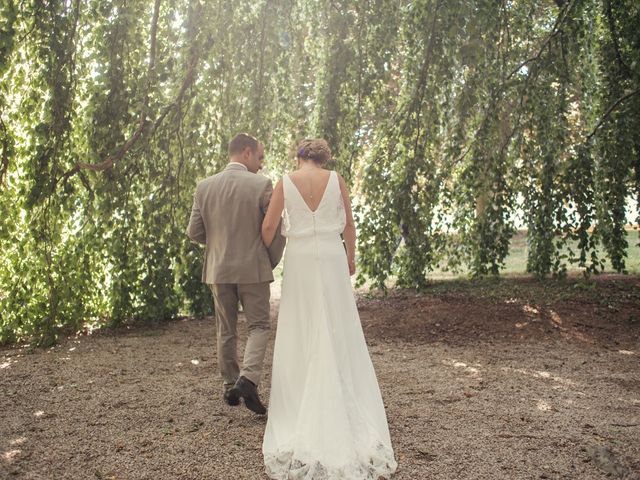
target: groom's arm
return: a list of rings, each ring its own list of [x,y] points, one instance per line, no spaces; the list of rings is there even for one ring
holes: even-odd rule
[[[206,232],[197,197],[197,191],[196,189],[189,223],[186,232],[190,239],[194,242],[202,244],[206,244]]]
[[[275,268],[281,260],[286,242],[285,237],[281,235],[281,219],[275,228],[273,239],[267,248],[272,268]],[[271,202],[273,192],[273,188],[270,181],[261,195],[261,209],[265,216],[265,220],[267,220],[269,210],[269,206]],[[263,221],[262,233],[264,238],[265,229],[265,225]],[[276,216],[280,217],[282,208]],[[281,187],[280,182],[276,188]]]

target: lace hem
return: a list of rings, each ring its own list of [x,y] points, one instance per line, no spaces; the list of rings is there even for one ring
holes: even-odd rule
[[[388,479],[396,471],[397,463],[392,450],[380,443],[369,456],[368,461],[360,459],[354,459],[352,463],[340,466],[326,466],[318,461],[310,462],[305,462],[295,457],[293,451],[279,452],[264,455],[266,473],[271,479],[278,480],[377,480],[381,478]]]

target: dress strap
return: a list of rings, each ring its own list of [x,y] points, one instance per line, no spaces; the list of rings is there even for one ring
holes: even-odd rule
[[[295,192],[290,191],[292,190],[290,189],[295,188],[295,186],[290,178],[288,173],[285,173],[283,177],[283,190],[285,201],[289,201],[289,202],[293,201],[293,198],[296,197]]]

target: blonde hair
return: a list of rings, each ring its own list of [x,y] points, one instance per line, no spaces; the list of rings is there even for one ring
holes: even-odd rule
[[[315,139],[303,139],[298,145],[296,155],[297,158],[305,160],[310,160],[319,165],[323,166],[331,160],[331,151],[327,141],[321,138],[317,138]]]

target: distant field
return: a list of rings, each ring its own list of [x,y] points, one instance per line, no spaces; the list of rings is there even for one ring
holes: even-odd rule
[[[526,231],[519,231],[512,239],[510,248],[510,252],[506,260],[505,268],[501,271],[501,275],[508,276],[514,276],[527,275],[526,271],[527,253]],[[629,246],[627,253],[626,264],[627,271],[631,274],[640,275],[640,250],[638,232],[635,230],[628,230],[628,234],[627,239]],[[465,270],[454,273],[440,269],[435,269],[428,277],[435,280],[442,279],[451,279],[461,277],[467,277],[468,271]],[[279,282],[282,277],[283,261],[274,270],[275,279]],[[568,272],[573,273],[577,273],[582,270],[574,266],[568,264]],[[608,259],[606,262],[605,273],[612,273],[614,272]],[[605,257],[605,253],[602,247],[599,251],[599,257]],[[392,277],[388,285],[391,286],[394,282]],[[574,251],[577,252],[576,244],[574,242]],[[365,288],[370,284],[367,281]]]
[[[526,231],[520,231],[512,238],[509,255],[506,260],[505,269],[500,273],[507,274],[522,274],[526,273],[527,253]],[[627,252],[626,267],[629,273],[640,274],[640,250],[638,232],[633,230],[629,230],[627,238],[629,245]],[[605,272],[614,272],[610,263],[607,259]],[[572,272],[577,272],[581,270],[575,266],[569,265],[568,270]],[[572,242],[571,246],[576,254],[577,252],[577,242]],[[603,247],[599,251],[599,257],[605,257],[605,253]],[[438,272],[442,274],[447,272]]]
[[[516,276],[527,275],[526,268],[528,252],[527,237],[527,233],[524,229],[516,233],[512,239],[510,245],[509,254],[506,259],[505,267],[500,273],[505,276]],[[627,252],[627,257],[625,262],[628,273],[633,274],[640,274],[640,250],[638,230],[628,229],[627,241],[629,245]],[[432,279],[449,279],[468,276],[468,270],[463,269],[455,273],[441,269],[435,269],[428,277]],[[569,273],[577,273],[583,271],[575,265],[568,264],[567,269]],[[614,271],[610,262],[606,260],[604,273],[613,273]],[[598,251],[599,258],[607,258],[603,247],[601,246]],[[574,254],[578,255],[577,242],[571,242],[569,246],[573,248]]]

